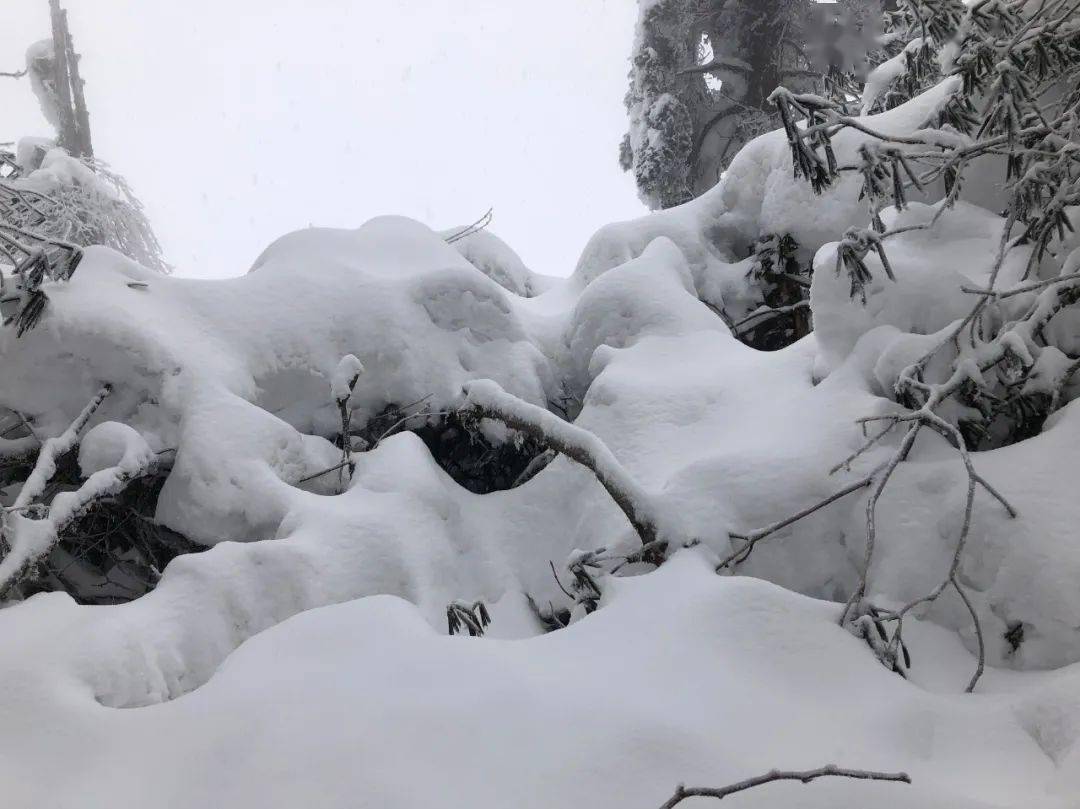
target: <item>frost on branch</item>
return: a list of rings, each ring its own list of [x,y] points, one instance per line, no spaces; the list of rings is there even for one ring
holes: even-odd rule
[[[15,266],[20,250],[10,242],[14,237],[33,244],[105,245],[116,249],[147,267],[163,272],[169,268],[162,255],[162,249],[141,203],[123,177],[101,161],[90,157],[75,158],[63,149],[48,143],[38,143],[26,149],[23,159],[8,155],[18,170],[0,176],[0,235],[0,262]]]

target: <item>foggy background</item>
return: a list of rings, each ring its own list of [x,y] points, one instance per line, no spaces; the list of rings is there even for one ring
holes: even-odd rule
[[[568,275],[588,236],[604,223],[642,214],[632,180],[616,163],[626,119],[622,104],[637,0],[414,0],[68,0],[69,19],[84,78],[96,154],[126,176],[143,201],[177,275],[209,277],[242,274],[270,241],[291,230],[313,225],[356,227],[377,214],[404,214],[438,229],[469,223],[494,206],[493,231],[507,241],[535,272]],[[27,45],[50,34],[47,0],[4,0],[11,25],[0,29],[0,71],[22,70]],[[0,79],[0,141],[52,134],[25,79]]]

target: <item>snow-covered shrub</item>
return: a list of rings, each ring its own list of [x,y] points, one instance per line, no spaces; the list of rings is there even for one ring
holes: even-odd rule
[[[33,43],[26,52],[26,71],[11,76],[26,75],[44,117],[57,133],[54,139],[31,137],[20,139],[13,153],[0,148],[0,266],[18,267],[36,247],[53,254],[57,246],[73,248],[97,245],[112,247],[145,266],[163,272],[169,269],[142,205],[123,177],[94,156],[83,82],[65,10],[55,0],[50,3],[52,37]],[[61,261],[50,255],[45,263],[48,275],[64,278],[74,270],[70,257]]]
[[[142,205],[125,180],[105,163],[88,157],[77,159],[50,142],[39,139],[23,139],[16,154],[9,155],[7,176],[0,175],[0,229],[9,237],[38,238],[69,243],[79,246],[102,245],[113,248],[149,268],[164,272],[168,270],[161,248]],[[7,239],[0,243],[0,260],[14,266],[20,257]]]
[[[1016,441],[1018,456],[1035,459],[1049,444],[1025,445],[1045,425],[1067,436],[1068,407],[1059,420],[1052,414],[1074,397],[1075,331],[1071,312],[1076,191],[1076,14],[1068,4],[970,3],[957,18],[950,3],[904,3],[906,18],[924,31],[935,69],[916,64],[912,98],[893,98],[879,114],[857,117],[828,97],[778,91],[774,96],[789,126],[752,142],[735,158],[721,184],[693,202],[641,220],[606,227],[588,245],[577,270],[584,283],[639,254],[658,235],[672,239],[689,263],[697,296],[736,323],[755,308],[746,278],[754,263],[739,265],[740,245],[785,234],[813,256],[814,377],[838,385],[856,363],[868,391],[913,409],[896,414],[896,405],[867,404],[863,437],[849,446],[855,457],[835,471],[866,469],[861,485],[835,486],[853,502],[850,523],[834,528],[848,546],[856,580],[840,589],[841,599],[868,588],[876,598],[933,614],[961,630],[994,661],[1026,665],[1056,664],[1076,644],[1059,616],[1076,616],[1074,609],[1018,585],[1033,573],[1022,551],[1042,535],[1042,497],[1025,507],[1027,486],[1004,486],[1009,477],[983,450]],[[877,553],[891,560],[912,529],[940,519],[949,518],[918,544],[939,562],[918,571],[910,561],[894,572],[867,560]],[[758,562],[759,550],[744,569],[784,581],[772,560]],[[922,487],[932,487],[935,507],[912,508]],[[946,449],[960,453],[938,463],[929,433]],[[872,78],[879,85],[902,78],[889,67]],[[917,427],[897,443],[897,426]],[[904,47],[895,19],[890,41]],[[773,513],[763,524],[791,526]],[[1072,556],[1056,565],[1078,572]],[[902,641],[898,635],[889,640],[893,657]],[[997,478],[979,472],[984,466],[999,470]],[[867,523],[867,512],[891,515]],[[1046,594],[1060,589],[1046,581]]]
[[[1080,144],[1078,140],[1076,67],[1080,62],[1080,17],[1065,3],[904,2],[907,34],[919,33],[913,50],[903,50],[907,90],[919,91],[927,82],[929,53],[936,54],[942,78],[918,98],[945,89],[934,127],[905,133],[869,126],[825,98],[778,89],[772,96],[783,120],[795,172],[820,193],[847,171],[862,177],[861,197],[868,206],[868,226],[851,228],[817,255],[813,296],[815,321],[834,360],[853,345],[848,329],[860,330],[844,312],[842,289],[868,311],[863,329],[885,322],[932,335],[898,340],[885,351],[875,373],[879,384],[906,409],[865,420],[874,431],[858,455],[898,428],[904,435],[891,458],[868,477],[865,556],[860,582],[848,600],[845,619],[860,624],[875,549],[877,504],[895,469],[907,457],[920,430],[936,433],[959,452],[968,479],[963,518],[956,531],[956,548],[943,580],[885,617],[896,624],[887,655],[896,661],[903,617],[914,608],[934,601],[950,586],[974,619],[980,659],[971,688],[981,673],[986,646],[978,613],[961,584],[961,565],[971,532],[976,490],[984,490],[1014,517],[1017,511],[974,469],[969,450],[1003,445],[1038,434],[1046,417],[1070,401],[1072,379],[1080,363],[1069,356],[1075,350],[1070,307],[1079,300],[1072,218],[1080,196]],[[948,280],[941,246],[921,258],[904,243],[926,234],[954,250],[961,244],[946,231],[974,161],[987,154],[1004,158],[1006,211],[980,237],[993,247],[980,263],[969,251],[957,263],[965,272]],[[884,209],[905,210],[909,187],[918,191],[940,182],[944,198],[917,216],[883,218]],[[900,76],[900,60],[880,65],[870,79],[862,107],[868,111]],[[834,136],[849,128],[870,136],[854,164],[839,163],[833,145]],[[920,268],[897,275],[895,256]]]
[[[464,232],[460,229],[444,232],[451,244],[474,266],[505,289],[523,297],[532,297],[542,291],[545,283],[524,264],[520,257],[501,239],[489,230],[485,229]]]
[[[799,244],[789,235],[766,234],[757,240],[747,273],[748,286],[758,289],[762,303],[760,307],[731,325],[734,334],[742,341],[753,347],[765,350],[775,350],[788,345],[811,332],[809,292],[811,265],[800,260]]]
[[[941,4],[910,3],[905,7],[927,34],[919,48],[937,51],[949,75],[936,86],[948,88],[947,111],[958,98],[971,105],[971,114],[958,130],[955,118],[938,121],[936,128],[903,135],[867,128],[821,100],[777,92],[777,105],[789,119],[796,110],[809,117],[807,129],[787,128],[798,174],[821,176],[819,184],[828,185],[844,170],[862,174],[862,196],[869,208],[869,228],[852,229],[837,246],[818,256],[821,292],[830,281],[822,277],[825,265],[835,261],[835,274],[849,278],[851,294],[866,300],[866,285],[883,274],[901,283],[893,274],[892,244],[903,256],[905,240],[915,245],[949,240],[947,219],[951,216],[974,160],[985,154],[1004,155],[1006,207],[994,238],[992,223],[975,237],[991,242],[989,261],[967,262],[979,268],[976,278],[968,271],[965,284],[951,284],[970,295],[968,309],[938,321],[938,329],[954,324],[939,348],[901,369],[891,382],[899,399],[933,406],[952,398],[965,409],[959,419],[971,439],[977,432],[998,443],[1030,419],[1032,409],[1050,412],[1067,401],[1068,368],[1051,371],[1044,365],[1073,350],[1068,336],[1053,328],[1068,320],[1071,300],[1071,211],[1080,199],[1080,149],[1075,122],[1077,93],[1058,93],[1080,62],[1080,20],[1069,10],[1023,4]],[[857,164],[842,167],[826,157],[835,133],[849,127],[860,129],[876,141],[861,148]],[[933,208],[893,218],[891,227],[881,218],[882,211],[907,209],[907,190],[942,182],[945,198]],[[948,380],[925,379],[929,362],[953,347],[952,369],[975,363],[970,372],[947,372]],[[969,337],[957,342],[960,332],[969,326]],[[1035,99],[1050,98],[1046,109]],[[821,294],[822,304],[837,296]]]

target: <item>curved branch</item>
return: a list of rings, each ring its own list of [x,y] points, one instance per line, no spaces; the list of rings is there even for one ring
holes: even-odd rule
[[[58,458],[76,448],[83,431],[93,415],[111,391],[111,386],[107,384],[102,387],[61,435],[47,440],[43,443],[33,470],[23,485],[12,506],[2,509],[2,523],[0,532],[6,552],[0,564],[0,599],[7,598],[56,544],[62,531],[90,509],[94,504],[123,490],[129,482],[152,472],[159,465],[159,455],[151,452],[148,447],[126,451],[116,465],[91,474],[77,490],[58,493],[48,506],[36,501],[44,495],[45,488],[56,472]]]
[[[119,465],[95,472],[76,491],[58,493],[49,507],[47,516],[40,518],[29,517],[29,507],[22,513],[5,514],[5,533],[10,549],[0,564],[0,599],[7,599],[39,562],[51,553],[60,538],[61,532],[86,513],[97,503],[123,491],[131,481],[149,475],[158,465],[157,455],[149,454],[145,456],[124,458]]]
[[[476,380],[465,385],[466,408],[472,408],[476,415],[498,421],[533,438],[590,470],[623,512],[645,546],[654,547],[670,538],[664,534],[656,517],[654,500],[630,475],[610,450],[595,434],[578,426],[561,420],[550,412],[507,393],[496,383],[490,380]]]
[[[737,109],[735,105],[730,105],[715,115],[707,121],[695,138],[688,160],[690,167],[695,165],[699,157],[705,141],[710,133],[717,124],[726,118],[736,113]]]
[[[744,74],[749,74],[753,72],[751,66],[743,64],[725,57],[720,57],[701,65],[695,65],[682,69],[678,71],[679,75],[714,72],[724,70]]]

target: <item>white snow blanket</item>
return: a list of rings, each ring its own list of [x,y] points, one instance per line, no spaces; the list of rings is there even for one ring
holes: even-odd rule
[[[961,573],[982,621],[992,668],[974,695],[959,694],[973,666],[971,619],[951,592],[931,605],[911,630],[912,680],[887,672],[864,643],[837,627],[839,605],[856,583],[865,543],[864,493],[843,498],[763,542],[733,579],[712,569],[732,549],[727,535],[777,521],[851,482],[892,452],[888,441],[843,473],[828,471],[862,443],[855,419],[896,409],[888,394],[898,355],[963,314],[962,284],[978,284],[989,268],[1000,218],[969,205],[943,216],[938,229],[890,244],[895,284],[876,265],[865,308],[832,272],[837,234],[866,215],[847,180],[820,198],[794,179],[781,132],[751,143],[715,190],[684,207],[604,228],[587,246],[574,275],[562,282],[533,275],[502,241],[482,233],[448,246],[441,235],[405,218],[378,218],[355,230],[306,229],[279,239],[243,278],[203,282],[155,274],[102,247],[90,249],[70,282],[45,284],[50,303],[41,324],[22,337],[0,333],[0,405],[30,416],[41,435],[59,435],[104,382],[113,385],[79,456],[86,475],[138,451],[175,457],[155,517],[211,550],[173,560],[154,592],[124,606],[81,607],[64,594],[42,594],[0,610],[0,784],[10,806],[105,807],[350,807],[659,806],[680,782],[713,787],[770,769],[838,765],[910,772],[914,785],[835,781],[772,785],[740,796],[741,806],[876,807],[1080,807],[1080,547],[1074,539],[1080,511],[1070,473],[1080,446],[1080,411],[1069,405],[1036,438],[975,457],[976,468],[1019,508],[1015,520],[981,493]],[[405,432],[362,454],[344,492],[337,476],[308,477],[339,462],[340,400],[360,423],[387,408],[423,400],[437,413],[461,405],[465,382],[486,378],[533,405],[580,397],[578,425],[593,432],[696,544],[648,575],[607,580],[600,610],[546,636],[525,602],[567,604],[550,572],[576,550],[635,547],[629,523],[588,471],[561,456],[521,487],[474,495],[445,475],[416,436]],[[919,440],[882,498],[870,598],[893,605],[930,590],[948,565],[962,516],[966,477],[954,450],[931,434]],[[819,257],[811,296],[817,332],[781,352],[762,354],[735,341],[711,306],[739,307],[745,244],[770,232],[791,232]],[[445,637],[447,603],[484,599],[495,617],[488,637]],[[947,88],[870,121],[893,132],[923,127]],[[858,132],[837,138],[841,160],[859,144]],[[1021,623],[1025,639],[1015,650],[1004,634]],[[902,216],[931,218],[932,199]]]

